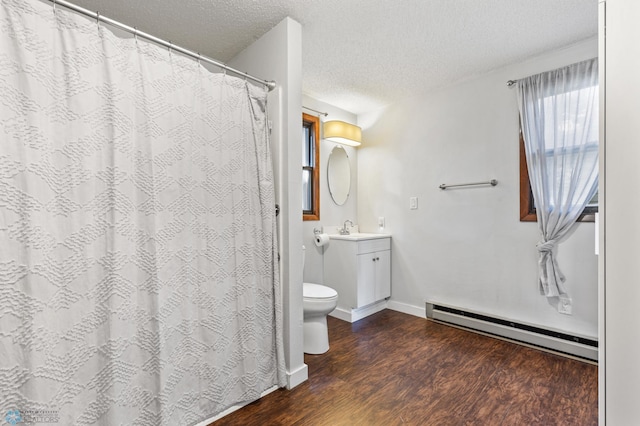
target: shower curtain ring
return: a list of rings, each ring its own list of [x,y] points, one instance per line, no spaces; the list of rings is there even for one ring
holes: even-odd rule
[[[100,15],[99,11],[96,11],[96,24],[99,25],[100,19]]]

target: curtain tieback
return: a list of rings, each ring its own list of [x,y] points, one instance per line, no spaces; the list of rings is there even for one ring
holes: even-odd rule
[[[556,240],[547,240],[549,241],[544,241],[540,242],[536,245],[538,252],[543,253],[551,253],[557,244]]]

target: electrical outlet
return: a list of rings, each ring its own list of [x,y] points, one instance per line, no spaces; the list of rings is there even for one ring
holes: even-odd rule
[[[413,209],[418,209],[418,197],[410,197],[409,201],[409,205],[410,209],[415,210]]]
[[[572,313],[572,302],[571,298],[565,295],[559,297],[558,310],[559,313],[567,315],[571,315]]]

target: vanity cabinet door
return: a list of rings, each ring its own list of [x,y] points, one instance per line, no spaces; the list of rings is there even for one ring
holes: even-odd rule
[[[385,250],[387,251],[376,252],[376,268],[375,275],[376,273],[375,290],[375,301],[377,301],[390,297],[391,273],[391,261],[390,250]]]
[[[368,305],[376,301],[376,258],[377,254],[373,252],[371,253],[361,254],[357,255],[357,304],[356,308]]]

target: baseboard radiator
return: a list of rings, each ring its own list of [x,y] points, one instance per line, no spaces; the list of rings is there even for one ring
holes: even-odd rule
[[[524,344],[596,362],[598,358],[598,341],[584,337],[567,334],[563,332],[542,328],[524,323],[520,323],[501,318],[433,302],[426,302],[426,314],[427,318],[440,322],[491,335]]]

